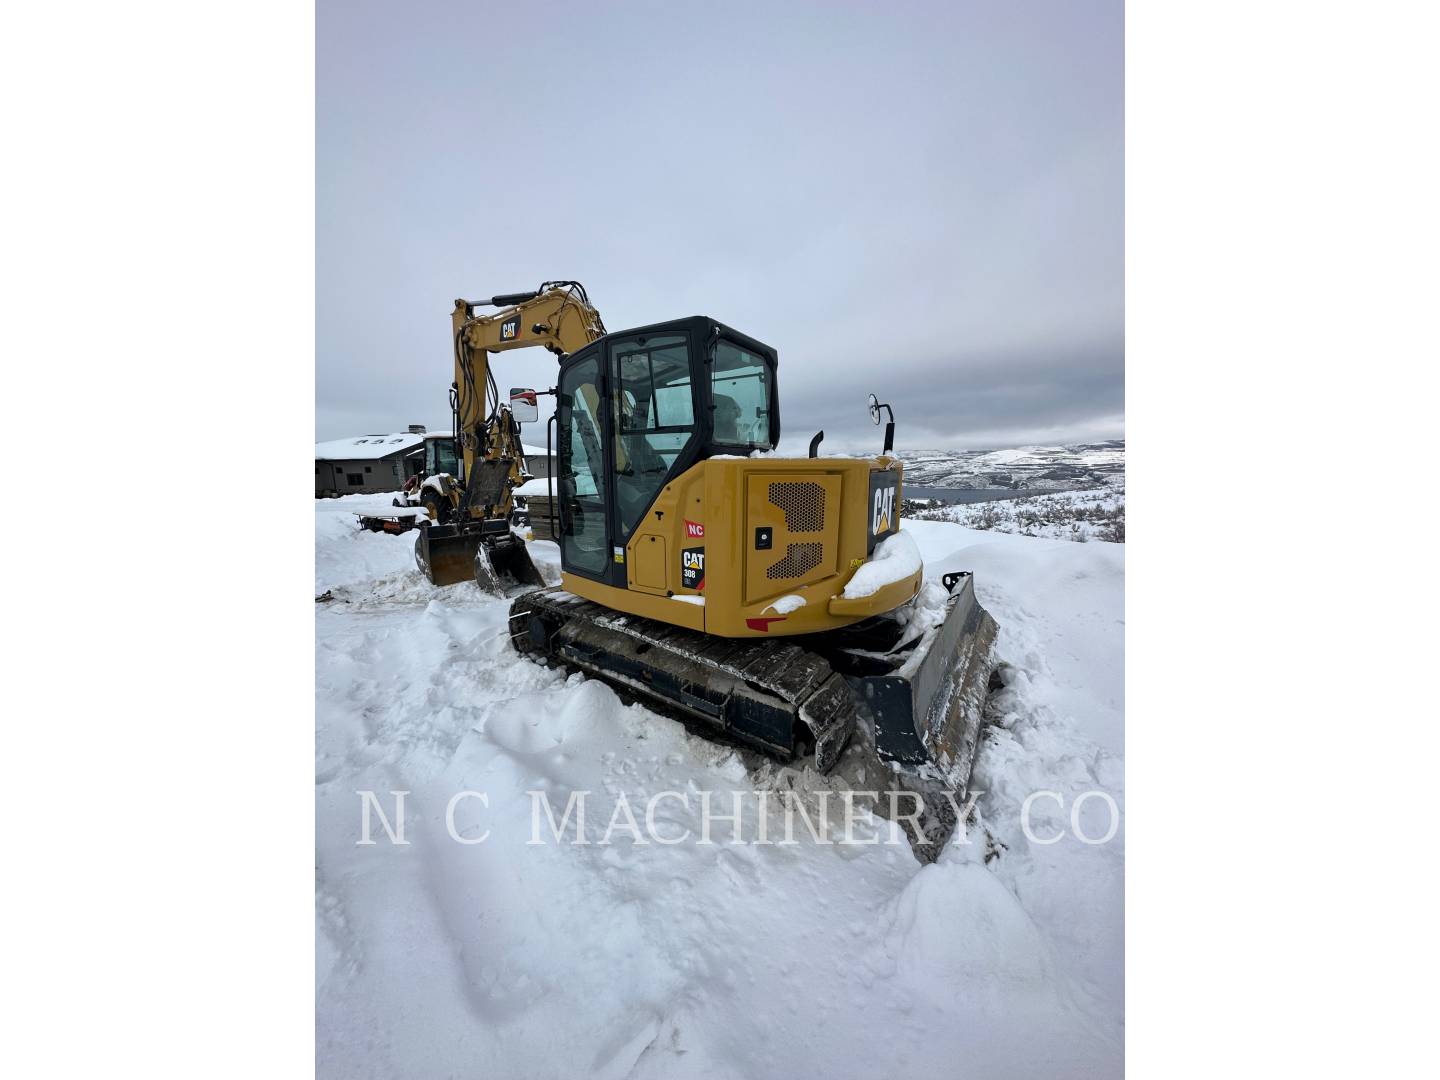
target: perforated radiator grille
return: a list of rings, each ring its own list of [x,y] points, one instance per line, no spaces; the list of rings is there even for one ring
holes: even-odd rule
[[[794,532],[811,532],[820,531],[824,528],[825,514],[825,490],[820,484],[809,482],[777,482],[769,485],[769,501],[784,513],[787,530]]]
[[[771,580],[787,579],[801,576],[820,565],[823,555],[823,544],[819,543],[788,544],[785,556],[766,570],[766,577]]]

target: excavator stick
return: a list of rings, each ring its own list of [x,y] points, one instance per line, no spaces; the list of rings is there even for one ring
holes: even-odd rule
[[[532,561],[524,542],[509,532],[508,524],[502,521],[493,526],[486,522],[486,529],[466,528],[452,524],[439,525],[422,521],[415,551],[417,566],[434,585],[445,586],[473,580],[487,593],[503,598],[508,586],[544,586],[544,581]]]

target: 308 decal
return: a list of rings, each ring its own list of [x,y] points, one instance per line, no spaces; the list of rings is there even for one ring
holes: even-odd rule
[[[704,578],[705,552],[703,547],[682,549],[681,554],[681,581],[682,587],[699,591],[704,589]]]

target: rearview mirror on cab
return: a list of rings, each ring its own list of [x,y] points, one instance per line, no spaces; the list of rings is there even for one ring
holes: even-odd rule
[[[517,423],[528,423],[537,422],[539,414],[538,408],[537,393],[533,388],[510,388],[510,410]]]

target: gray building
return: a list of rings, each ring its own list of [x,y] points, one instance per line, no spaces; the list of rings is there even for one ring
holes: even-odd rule
[[[537,478],[551,476],[554,472],[554,456],[547,457],[544,445],[538,446],[527,443],[522,443],[526,458],[526,464],[531,475]]]
[[[425,427],[413,424],[408,432],[376,435],[368,435],[317,443],[315,449],[316,498],[361,493],[382,493],[398,491],[409,477],[418,471],[423,461],[423,454],[415,453],[424,447]]]
[[[316,498],[362,493],[386,493],[399,491],[409,478],[423,471],[453,471],[453,455],[447,453],[451,435],[438,433],[427,435],[423,425],[411,425],[408,432],[359,436],[316,444],[315,464]],[[543,446],[524,444],[528,472],[537,477],[549,476],[553,468],[553,458],[547,457]],[[427,456],[440,467],[426,469]],[[426,450],[427,442],[431,445],[428,456]]]

